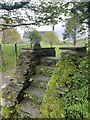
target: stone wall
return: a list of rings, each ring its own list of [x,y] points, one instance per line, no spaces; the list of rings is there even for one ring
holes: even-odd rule
[[[31,76],[35,74],[35,69],[36,65],[39,65],[41,61],[42,57],[53,56],[54,58],[55,54],[55,49],[53,48],[40,48],[36,49],[37,48],[33,49],[23,49],[22,52],[19,57],[17,62],[16,69],[15,73],[14,74],[10,80],[11,82],[2,88],[2,90],[3,94],[2,92],[1,104],[2,108],[1,113],[3,116],[4,117],[9,118],[12,113],[15,112],[13,108],[15,107],[15,105],[21,101],[23,94],[23,90],[29,86],[30,85],[30,81],[29,80]],[[7,108],[8,110],[8,114],[7,114],[4,112]]]

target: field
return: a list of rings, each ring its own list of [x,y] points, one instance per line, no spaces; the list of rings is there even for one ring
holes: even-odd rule
[[[19,43],[21,44],[17,44],[17,53],[16,55],[15,48],[15,44],[7,44],[3,45],[2,43],[2,65],[0,67],[0,71],[3,70],[1,71],[6,71],[11,69],[15,67],[16,63],[16,59],[18,59],[15,57],[18,57],[20,53],[22,48],[24,47],[29,47],[29,45],[27,46],[27,44]]]
[[[2,65],[0,67],[0,71],[3,71],[4,72],[12,69],[15,68],[17,59],[20,54],[20,53],[23,47],[24,48],[30,48],[30,44],[28,43],[18,43],[17,46],[17,52],[15,52],[15,44],[4,44],[6,45],[2,44]],[[54,48],[55,46],[56,53],[56,57],[59,57],[60,56],[60,52],[59,47],[64,47],[68,46],[66,47],[73,46],[71,43],[67,43],[65,44],[63,43],[59,45],[53,45]],[[41,44],[42,47],[50,47],[50,44]]]

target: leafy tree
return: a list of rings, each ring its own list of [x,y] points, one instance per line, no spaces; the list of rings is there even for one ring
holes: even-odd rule
[[[34,24],[35,24],[35,22],[31,22],[27,24],[26,21],[31,20],[32,20],[32,14],[28,19],[26,12],[28,10],[29,10],[30,3],[29,5],[30,2],[15,2],[11,1],[13,2],[0,2],[0,11],[1,9],[0,13],[0,17],[1,21],[3,20],[6,22],[4,23],[1,22],[0,24],[1,30],[0,31],[2,31],[6,29],[9,29],[13,27],[24,26],[29,25],[27,26]],[[29,12],[31,13],[30,10]]]
[[[80,37],[82,37],[80,36],[85,34],[85,30],[84,25],[80,24],[79,20],[74,16],[73,16],[71,17],[66,20],[65,31],[63,35],[64,40],[65,39],[69,39],[69,41],[73,41],[74,46],[76,46],[76,40]]]
[[[51,31],[47,31],[49,32],[44,33],[42,40],[42,41],[46,41],[45,42],[50,44],[52,48],[53,43],[54,44],[59,44],[59,39],[55,32]]]
[[[77,14],[78,19],[79,17],[80,22],[84,22],[88,24],[90,27],[89,17],[90,19],[90,2],[60,2],[62,1],[58,2],[53,2],[45,1],[47,2],[43,1],[43,3],[41,0],[39,4],[34,3],[34,4],[29,3],[31,2],[15,2],[14,4],[10,3],[0,3],[0,9],[8,11],[12,13],[11,17],[7,12],[4,15],[2,12],[0,18],[3,19],[9,19],[9,21],[13,21],[14,23],[18,23],[20,24],[8,25],[2,24],[2,26],[6,26],[10,27],[14,26],[13,27],[25,25],[32,25],[32,24],[34,25],[49,24],[55,25],[56,24],[60,21],[62,17],[60,15],[63,13],[70,16],[73,14]],[[22,11],[24,9],[25,14],[23,16],[22,13],[19,9],[21,8]],[[24,22],[29,20],[30,22],[30,20],[34,22],[26,23]],[[31,15],[31,10],[34,14],[34,16]],[[67,14],[67,12],[69,13],[71,14]],[[72,7],[67,7],[70,6]]]
[[[11,4],[8,2],[0,2],[0,10],[4,9],[5,10],[10,11],[11,10],[23,8],[30,3],[28,2],[15,2],[13,5],[11,2]]]
[[[36,42],[36,44],[40,42],[42,37],[40,33],[41,32],[36,31],[38,30],[34,30],[30,32],[29,36],[31,48],[32,48],[32,44],[35,44]]]
[[[90,1],[88,2],[70,2],[66,3],[64,7],[65,11],[64,10],[65,15],[70,16],[76,16],[81,24],[86,23],[88,26],[89,29],[88,32],[89,30],[88,37],[90,40]]]
[[[6,27],[6,29],[12,27],[23,26],[38,25],[46,24],[47,25],[51,24],[53,27],[53,31],[54,29],[54,25],[58,23],[61,19],[60,15],[62,11],[62,4],[58,2],[53,3],[53,2],[46,1],[41,1],[38,5],[37,3],[31,4],[27,3],[26,2],[24,6],[21,6],[21,8],[24,8],[20,10],[19,10],[22,2],[19,3],[17,2],[14,4],[13,5],[10,3],[7,4],[6,2],[4,6],[2,9],[7,11],[5,13],[1,13],[1,14],[0,18],[5,20],[9,22],[6,24],[0,24],[2,26]],[[17,6],[17,3],[19,5],[19,9]],[[23,16],[22,14],[22,10],[24,9],[23,13]],[[7,13],[10,12],[11,14],[11,15]],[[1,8],[3,6],[2,4]],[[27,23],[25,22],[28,21]],[[15,5],[16,4],[16,7]],[[31,14],[32,13],[34,14]],[[12,23],[14,24],[11,24]]]
[[[2,37],[2,43],[5,43],[3,44],[8,43],[16,43],[16,42],[21,40],[20,35],[15,29],[8,29],[4,31],[3,30]]]
[[[38,19],[38,23],[39,21],[41,26],[42,24],[46,25],[44,24],[48,25],[52,25],[53,29],[54,32],[54,25],[61,21],[62,17],[60,16],[63,10],[62,4],[64,3],[58,2],[45,1],[41,1],[39,5],[33,5],[32,10],[35,12],[36,16],[37,14],[36,19]]]

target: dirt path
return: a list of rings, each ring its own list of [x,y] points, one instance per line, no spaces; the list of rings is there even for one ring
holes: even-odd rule
[[[3,72],[0,72],[0,87],[4,84],[6,84],[10,82],[10,79],[15,70],[16,69],[12,69],[12,70],[5,72],[1,73]]]

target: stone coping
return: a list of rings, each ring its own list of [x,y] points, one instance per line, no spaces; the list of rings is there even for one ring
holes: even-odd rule
[[[23,48],[22,50],[23,54],[25,52],[29,52],[34,54],[35,55],[37,56],[35,57],[41,57],[39,58],[44,57],[51,56],[55,56],[56,52],[55,54],[55,48],[54,47],[52,48],[34,48],[36,49],[32,48],[34,49],[28,48]]]
[[[59,47],[59,49],[63,50],[67,50],[80,51],[86,51],[86,47],[81,46],[77,47],[76,46],[74,47]]]
[[[22,50],[38,50],[49,49],[55,49],[55,47],[49,48],[50,47],[46,48],[22,48]]]
[[[43,57],[44,59],[49,60],[59,60],[61,58],[55,57]]]

